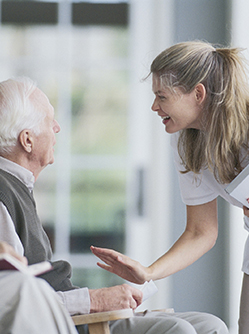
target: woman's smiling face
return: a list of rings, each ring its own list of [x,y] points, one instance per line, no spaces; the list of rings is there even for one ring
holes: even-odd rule
[[[165,126],[166,132],[170,133],[174,133],[184,129],[190,128],[201,129],[202,103],[205,98],[205,88],[202,84],[198,84],[190,93],[183,93],[182,89],[178,88],[174,88],[174,92],[168,88],[162,86],[160,78],[155,74],[153,74],[153,80],[152,87],[155,97],[153,104],[151,109],[159,114],[157,115],[162,118],[162,121]]]

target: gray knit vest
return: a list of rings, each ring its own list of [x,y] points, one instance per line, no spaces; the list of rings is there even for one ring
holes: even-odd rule
[[[53,270],[40,276],[46,280],[56,291],[65,291],[75,288],[70,281],[71,275],[71,267],[69,263],[65,261],[60,261],[52,262],[51,260],[52,252],[49,240],[42,226],[36,211],[36,205],[33,197],[29,190],[21,181],[11,174],[0,169],[0,200],[6,207],[14,223],[16,231],[21,241],[24,248],[24,255],[27,257],[29,265],[43,261],[50,261],[53,266]]]

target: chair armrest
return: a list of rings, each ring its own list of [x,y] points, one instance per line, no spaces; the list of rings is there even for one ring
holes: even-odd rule
[[[131,309],[124,309],[120,310],[117,310],[104,312],[100,312],[88,314],[78,315],[72,316],[73,321],[76,326],[79,325],[95,323],[110,321],[122,319],[126,319],[132,317],[133,317],[133,310]]]

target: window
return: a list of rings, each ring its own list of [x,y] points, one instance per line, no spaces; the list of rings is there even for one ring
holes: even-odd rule
[[[35,194],[39,215],[52,243],[56,257],[68,259],[73,265],[73,282],[78,285],[93,288],[112,285],[120,282],[119,278],[97,268],[89,250],[91,244],[113,248],[124,252],[125,231],[126,187],[127,124],[128,78],[128,33],[126,24],[122,19],[120,24],[111,17],[120,17],[104,10],[105,6],[116,11],[124,19],[127,15],[127,5],[102,4],[95,22],[84,22],[84,10],[88,10],[88,16],[101,5],[80,3],[70,4],[72,13],[72,24],[65,25],[60,22],[60,4],[55,2],[2,1],[2,24],[0,34],[1,44],[0,57],[2,66],[1,71],[1,81],[13,76],[25,75],[31,77],[48,96],[55,109],[57,119],[61,126],[61,131],[57,136],[57,142],[55,154],[56,161],[54,165],[47,167],[40,175],[35,187]],[[37,10],[37,4],[44,17],[33,15]],[[20,6],[26,6],[24,11],[20,11]],[[110,24],[108,24],[108,15],[110,15]]]

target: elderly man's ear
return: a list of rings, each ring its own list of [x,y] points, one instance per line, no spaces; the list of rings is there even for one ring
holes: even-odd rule
[[[33,146],[33,135],[31,131],[26,129],[22,131],[19,136],[19,141],[24,150],[28,153],[31,153]]]

